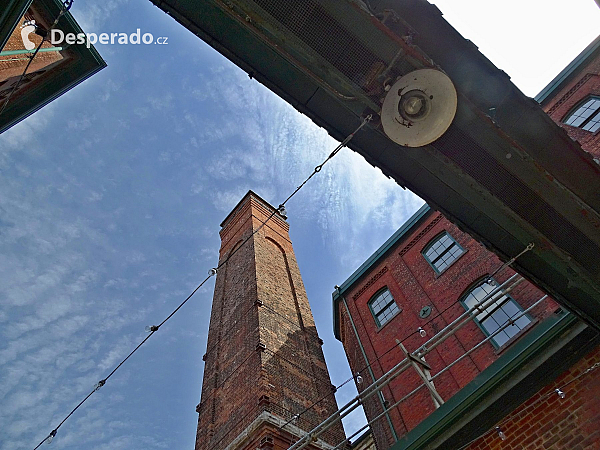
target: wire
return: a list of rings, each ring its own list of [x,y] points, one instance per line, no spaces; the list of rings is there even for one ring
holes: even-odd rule
[[[109,373],[107,377],[99,381],[92,391],[71,410],[71,412],[33,449],[36,450],[45,442],[52,439],[56,436],[58,430],[91,396],[94,392],[98,391],[115,372],[144,344],[170,319],[191,299],[194,295],[212,276],[217,274],[218,270],[226,264],[237,251],[241,248],[270,221],[275,214],[280,213],[287,202],[298,193],[314,175],[321,171],[322,167],[338,153],[355,135],[360,130],[373,118],[370,114],[362,120],[360,125],[337,146],[334,150],[320,165],[316,166],[312,173],[280,204],[279,208],[274,210],[260,226],[255,230],[216,267],[210,270],[208,276],[159,324],[150,327],[150,333]],[[63,9],[52,26],[55,26],[59,19],[70,7],[73,0],[64,2]]]
[[[518,411],[514,411],[508,415],[500,422],[495,425],[466,444],[459,448],[461,450],[469,446],[469,445],[487,435],[490,431],[495,430],[505,424],[515,416],[519,416],[531,408],[552,395],[557,395],[559,390],[561,391],[572,383],[600,367],[600,361],[594,364],[578,375],[563,385],[551,390],[524,408]]]
[[[41,41],[38,45],[33,53],[29,58],[29,61],[26,66],[18,81],[13,86],[0,109],[0,117],[8,105],[8,103],[12,96],[16,91],[22,82],[31,64],[49,35],[51,30],[57,25],[60,18],[72,7],[73,0],[65,0],[61,9],[58,15],[48,30],[45,30],[46,34],[43,35]]]
[[[358,371],[353,376],[342,382],[339,386],[335,387],[334,393],[342,387],[379,361],[379,360],[392,351],[399,348],[397,343],[395,344],[371,362]],[[529,251],[535,246],[531,242],[524,250],[517,255],[501,265],[487,278],[494,276],[495,275],[508,266],[525,253]],[[420,326],[422,327],[429,324],[452,308],[458,305],[458,302],[454,302],[441,311]],[[319,399],[296,415],[296,417],[299,417],[311,409],[330,395],[333,394],[328,394]],[[420,328],[404,336],[400,341],[401,343],[420,332]],[[294,417],[278,428],[282,429],[296,419]]]

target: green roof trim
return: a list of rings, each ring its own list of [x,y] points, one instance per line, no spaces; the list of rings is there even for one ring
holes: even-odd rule
[[[85,44],[68,46],[64,51],[68,52],[71,59],[59,65],[58,70],[48,71],[39,84],[29,87],[17,96],[15,101],[10,101],[0,118],[0,133],[5,131],[102,69],[107,66],[106,63],[94,47],[87,48]],[[35,7],[49,17],[57,17],[63,5],[61,0],[36,0]],[[67,12],[62,16],[57,25],[64,33],[82,33],[83,31],[71,14]],[[20,2],[11,2],[17,4],[24,9],[16,11],[20,13],[17,19],[17,23],[30,5],[32,1]],[[7,32],[6,28],[10,23],[4,23],[4,15],[0,24],[0,30],[4,33],[8,32],[7,40],[16,25],[15,23]]]
[[[584,65],[588,61],[595,56],[596,52],[600,51],[600,35],[590,44],[568,65],[534,98],[538,103],[542,104],[557,91],[565,87]]]
[[[9,0],[7,5],[3,6],[3,10],[0,13],[0,50],[3,48],[10,37],[13,31],[17,26],[20,19],[25,13],[31,4],[33,0]]]
[[[563,310],[537,325],[516,342],[491,365],[401,439],[390,449],[397,450],[413,450],[443,446],[447,448],[457,448],[493,426],[537,391],[548,384],[598,344],[598,334],[585,325],[574,315]]]
[[[433,211],[426,203],[412,216],[376,251],[344,282],[340,285],[340,289],[333,292],[333,308],[334,334],[337,339],[340,340],[338,313],[339,303],[341,296],[365,275],[375,264],[404,238],[410,231]]]

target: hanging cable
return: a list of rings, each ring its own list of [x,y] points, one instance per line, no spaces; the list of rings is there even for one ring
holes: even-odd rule
[[[241,248],[273,218],[278,213],[284,216],[285,212],[285,204],[302,189],[311,178],[322,169],[322,167],[338,153],[342,148],[346,146],[359,130],[361,129],[371,120],[372,116],[370,115],[362,119],[361,124],[337,146],[334,150],[320,165],[316,166],[312,173],[290,194],[278,208],[274,210],[260,226],[255,230],[216,267],[209,270],[208,275],[166,318],[157,325],[146,327],[146,331],[149,333],[106,377],[98,382],[90,393],[74,408],[71,411],[33,450],[37,450],[44,442],[51,442],[55,437],[60,427],[90,398],[92,394],[99,390],[114,373],[144,344],[170,319],[182,308],[209,279],[217,274],[219,269],[225,265],[237,251]],[[63,8],[52,26],[55,26],[60,18],[70,7],[73,0],[63,2]]]
[[[458,302],[456,302],[449,305],[444,309],[424,323],[414,331],[406,335],[400,340],[402,343],[409,338],[417,334],[418,334],[422,337],[426,337],[426,333],[422,326],[427,325],[445,313],[451,308],[457,306]],[[360,370],[356,372],[356,375],[349,378],[336,387],[334,391],[335,392],[342,387],[354,379],[359,377],[362,379],[361,373],[362,373],[389,353],[394,350],[398,350],[398,345],[395,344],[375,359]],[[504,268],[508,266],[525,253],[534,248],[534,243],[529,243],[526,248],[517,255],[501,265],[493,273],[494,275],[500,272]],[[331,394],[327,394],[300,412],[297,416],[301,416],[313,408]],[[280,430],[293,421],[289,419],[284,425],[280,426]],[[425,332],[425,336],[422,335]]]
[[[508,415],[499,423],[494,427],[486,431],[464,445],[458,450],[463,450],[474,442],[484,437],[492,431],[500,429],[503,425],[517,417],[518,417],[538,404],[553,395],[558,395],[562,400],[565,395],[565,388],[574,382],[592,372],[600,368],[600,361],[595,363],[566,383],[557,388],[551,390],[519,411],[514,411]]]

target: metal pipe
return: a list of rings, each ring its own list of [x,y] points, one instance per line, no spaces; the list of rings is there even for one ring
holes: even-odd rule
[[[289,450],[305,448],[311,441],[306,437],[317,438],[337,421],[344,417],[359,406],[360,402],[377,392],[391,381],[397,376],[409,367],[409,361],[405,358],[395,366],[366,388],[357,396],[312,430],[302,438],[289,448]],[[495,297],[499,294],[504,295],[513,289],[524,280],[520,275],[514,274],[504,282],[498,286],[472,307],[467,310],[428,341],[418,351],[414,352],[417,357],[424,356],[450,336],[454,334],[467,323],[475,317],[470,314],[475,311],[481,312],[492,303],[499,300]],[[504,291],[503,288],[512,282]],[[430,343],[434,343],[428,347],[427,347]]]
[[[360,349],[366,364],[367,368],[372,380],[375,382],[376,378],[372,369],[370,361],[369,361],[361,341],[356,327],[348,306],[345,297],[337,287],[338,293],[341,297],[350,322],[358,343]],[[394,439],[394,443],[398,441],[398,437],[393,425],[391,419],[387,413],[386,414],[387,420]],[[382,407],[385,411],[385,404],[380,392],[379,393],[378,397]]]
[[[35,52],[35,49],[30,50],[24,49],[20,49],[22,50],[12,50],[4,51],[0,52],[0,56],[8,56],[24,54],[31,54]],[[37,53],[48,52],[57,51],[61,51],[66,47],[50,47],[46,48],[40,48]]]
[[[515,320],[517,320],[529,312],[549,296],[545,295],[536,302],[513,318],[503,324],[500,328],[480,342],[432,377],[430,381],[432,381],[440,375],[448,370],[457,363],[479,348],[509,326]],[[333,450],[336,450],[348,440],[355,436],[366,428],[371,426],[374,422],[380,419],[383,415],[383,413],[374,418],[365,425],[335,447]],[[387,411],[389,411],[397,406],[425,386],[424,384],[421,384],[407,395],[388,407]]]

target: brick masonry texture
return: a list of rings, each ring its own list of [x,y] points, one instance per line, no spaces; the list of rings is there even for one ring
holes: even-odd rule
[[[557,92],[551,102],[548,102],[545,110],[555,122],[565,129],[571,138],[577,141],[581,144],[582,148],[592,154],[595,158],[600,158],[600,130],[594,133],[589,132],[579,128],[560,123],[575,106],[589,95],[593,95],[600,96],[600,56],[598,56],[573,80],[559,92]]]
[[[220,263],[235,251],[228,263],[219,270],[216,280],[208,337],[201,402],[198,406],[199,417],[196,450],[223,450],[242,433],[264,410],[287,421],[321,398],[326,397],[318,405],[293,422],[296,426],[307,432],[337,410],[334,394],[310,308],[288,233],[289,226],[279,215],[275,216],[240,248],[241,243],[261,226],[272,213],[274,208],[250,192],[224,222],[221,235]],[[241,448],[254,450],[258,448],[281,449],[289,447],[292,436],[269,424],[265,424],[253,432]],[[340,424],[323,436],[323,440],[334,446],[346,438]]]
[[[406,339],[402,339],[423,325],[429,337],[465,311],[458,301],[471,286],[501,265],[501,261],[438,213],[433,213],[372,268],[345,296],[360,337],[376,377],[380,377],[403,357],[395,346],[395,339],[401,339],[409,351],[416,350],[425,339],[416,334]],[[563,401],[553,395],[522,416],[518,413],[557,385],[564,384],[600,359],[599,347],[558,379],[555,384],[540,391],[518,409],[514,420],[502,426],[509,437],[502,442],[493,431],[469,447],[474,450],[493,449],[600,449],[600,369],[569,385],[567,396]],[[600,160],[600,131],[593,133],[561,123],[570,111],[589,95],[600,95],[600,55],[592,61],[566,86],[546,102],[545,110],[556,123],[565,129],[571,138],[578,141],[584,150]],[[498,350],[489,342],[435,380],[435,386],[445,400],[455,394],[501,355],[511,341]],[[477,325],[472,322],[425,357],[434,375],[485,337]],[[398,436],[403,436],[435,410],[429,391],[423,389],[389,413]],[[421,253],[426,244],[443,231],[449,232],[466,251],[454,264],[441,274],[436,274]],[[379,330],[366,303],[378,290],[387,286],[402,311]],[[347,358],[354,373],[365,368],[365,363],[345,310],[341,305],[340,332]],[[391,405],[416,387],[421,381],[411,368],[397,378],[382,392]],[[531,283],[522,283],[511,295],[525,309],[544,294]],[[380,418],[372,427],[378,449],[385,449],[393,443],[391,432],[385,420]],[[548,317],[559,305],[549,300],[534,309],[530,315],[534,323]],[[371,419],[383,411],[379,401],[373,398],[364,404],[367,417]],[[504,269],[495,277],[500,283],[515,273],[510,269]],[[432,306],[431,317],[424,319],[418,317],[422,306]],[[362,371],[365,382],[357,388],[369,385],[371,380],[367,371]],[[428,324],[423,324],[447,308],[446,312]]]
[[[438,213],[434,212],[399,243],[383,258],[345,295],[348,305],[375,376],[378,378],[404,358],[394,340],[399,338],[410,352],[415,349],[465,311],[459,300],[473,285],[502,266],[502,261]],[[436,379],[434,385],[444,400],[449,399],[500,356],[521,334],[498,349],[488,342]],[[471,322],[426,356],[434,375],[484,339],[486,335],[475,323]],[[422,389],[389,413],[397,435],[402,436],[411,430],[436,409],[427,389]],[[437,274],[421,253],[431,240],[445,230],[466,250],[444,273]],[[381,328],[377,326],[368,305],[369,300],[383,287],[388,288],[401,310],[398,314]],[[365,363],[346,313],[342,306],[341,337],[353,373],[363,370]],[[422,383],[415,370],[409,369],[393,381],[383,392],[385,399],[393,404]],[[524,310],[544,295],[531,283],[523,282],[510,294]],[[379,419],[373,427],[378,449],[385,449],[394,442],[385,419]],[[553,300],[549,299],[533,309],[530,315],[533,324],[551,315],[559,307]],[[374,397],[364,405],[368,419],[382,413],[381,403]],[[506,267],[494,277],[502,283],[516,272]],[[418,314],[425,305],[432,308],[430,316],[423,319]],[[428,333],[424,339],[415,331],[422,326]],[[369,374],[364,370],[361,374],[367,381],[357,387],[368,386]],[[439,317],[433,318],[446,309]]]
[[[569,450],[600,449],[600,370],[596,370],[575,380],[575,378],[600,360],[600,348],[597,348],[563,374],[553,383],[537,393],[515,410],[499,424],[506,437],[503,442],[495,431],[489,432],[466,448],[470,450],[523,449],[544,449]],[[562,400],[553,390],[562,386],[566,396]]]
[[[6,98],[11,90],[13,85],[21,76],[29,60],[26,54],[6,56],[0,57],[0,101]],[[19,92],[23,92],[27,86],[31,85],[38,82],[41,75],[56,65],[61,63],[64,57],[58,52],[41,52],[36,55],[34,60],[29,67],[28,72],[17,91],[11,99],[17,98]],[[14,30],[2,51],[17,50],[22,50],[25,48],[21,36],[21,24],[26,20],[30,20],[35,19],[37,24],[47,27],[50,25],[31,7],[26,15],[21,18],[15,30]],[[42,41],[41,37],[31,32],[29,39],[37,46]],[[49,48],[53,46],[50,42],[46,41],[41,48]]]

